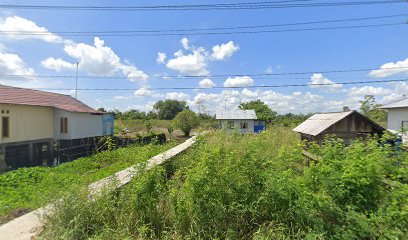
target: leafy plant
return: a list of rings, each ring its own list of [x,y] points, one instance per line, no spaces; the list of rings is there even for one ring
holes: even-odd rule
[[[193,111],[189,110],[185,110],[179,113],[178,113],[174,120],[174,125],[178,128],[183,132],[185,136],[189,136],[191,130],[199,125],[199,120],[197,116]]]
[[[313,152],[319,155],[320,161],[307,164],[302,152],[305,143],[300,142],[297,135],[284,128],[277,127],[257,135],[230,134],[224,131],[213,131],[199,136],[193,148],[169,162],[150,171],[142,171],[125,187],[112,193],[107,193],[92,201],[84,194],[69,195],[59,206],[56,214],[48,217],[48,225],[43,237],[47,239],[63,238],[70,239],[275,239],[405,239],[408,234],[408,157],[405,152],[399,152],[389,143],[388,137],[359,140],[347,147],[337,139],[327,139],[323,145],[313,145]]]

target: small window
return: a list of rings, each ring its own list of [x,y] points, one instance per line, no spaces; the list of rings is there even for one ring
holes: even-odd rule
[[[2,117],[2,137],[5,138],[10,136],[9,121],[9,117]]]
[[[241,122],[240,124],[240,128],[243,129],[247,129],[248,127],[248,123],[244,122]]]
[[[234,127],[234,121],[228,121],[228,127],[231,129],[235,128]]]
[[[65,116],[65,118],[60,118],[60,133],[64,134],[68,133],[68,120]]]

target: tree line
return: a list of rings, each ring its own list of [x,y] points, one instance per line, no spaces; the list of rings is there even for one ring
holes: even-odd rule
[[[147,112],[135,109],[131,109],[123,112],[117,109],[108,111],[103,108],[97,109],[100,111],[110,113],[114,115],[115,119],[126,120],[134,120],[138,119],[147,120],[153,119],[166,120],[174,120],[178,114],[186,110],[191,111],[185,101],[172,100],[166,99],[168,100],[160,100],[153,105],[153,110]],[[294,127],[309,118],[314,113],[302,114],[297,114],[291,113],[279,114],[259,99],[258,100],[241,103],[238,108],[242,110],[255,110],[258,120],[266,121],[267,124],[278,125],[289,127]],[[383,105],[376,103],[374,95],[366,95],[362,101],[360,101],[360,109],[361,113],[382,125],[385,125],[386,119],[386,112],[380,107]],[[198,118],[200,120],[214,120],[216,116],[205,113],[194,113]],[[343,106],[343,110],[350,110],[347,106]]]

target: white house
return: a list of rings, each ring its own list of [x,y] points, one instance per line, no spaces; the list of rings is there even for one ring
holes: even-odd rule
[[[258,133],[265,130],[265,121],[258,121],[256,114],[254,110],[232,110],[228,111],[221,111],[216,113],[216,119],[220,121],[220,127],[224,129],[237,130],[242,134],[253,133]]]
[[[382,108],[387,110],[388,125],[387,126],[388,130],[390,130],[394,132],[399,132],[402,137],[403,143],[408,142],[408,98],[390,103],[383,106],[382,107]]]
[[[4,168],[4,165],[15,167],[40,165],[51,162],[53,154],[53,147],[61,142],[113,134],[113,117],[102,112],[95,110],[76,99],[66,95],[28,89],[0,85],[0,168]]]

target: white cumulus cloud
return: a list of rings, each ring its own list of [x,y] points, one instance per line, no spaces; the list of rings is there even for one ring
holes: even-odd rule
[[[78,60],[79,64],[79,69],[93,75],[106,75],[110,76],[119,73],[121,73],[126,76],[131,81],[135,81],[139,80],[143,81],[148,79],[148,75],[130,63],[121,61],[120,57],[109,47],[105,45],[104,41],[97,37],[94,37],[94,45],[90,45],[83,43],[77,43],[70,41],[66,41],[64,48],[66,54]],[[49,58],[43,61],[43,66],[52,69],[60,71],[64,69],[73,70],[72,65],[64,60],[60,59]]]
[[[189,40],[185,37],[181,39],[181,42],[184,49],[188,50],[190,48],[189,45]]]
[[[373,95],[382,96],[387,95],[392,93],[392,90],[381,87],[365,86],[361,87],[352,87],[348,92],[349,95],[352,96],[358,96]]]
[[[156,92],[153,91],[148,89],[142,88],[137,90],[134,93],[135,96],[138,97],[150,97],[156,95]]]
[[[175,58],[169,60],[166,65],[169,69],[175,70],[183,74],[198,76],[204,76],[209,74],[209,71],[207,70],[208,60],[207,58],[208,54],[204,48],[199,48],[192,50],[192,53],[188,54],[183,53],[183,51],[178,51],[174,54]]]
[[[62,42],[62,38],[56,35],[49,32],[46,28],[38,26],[35,22],[18,16],[11,16],[4,19],[0,19],[0,31],[4,32],[7,37],[11,39],[21,40],[26,39],[39,39],[48,42],[53,42],[55,43]],[[28,32],[40,32],[43,34],[32,35],[28,34],[24,35],[20,34],[20,36],[14,33],[19,31]]]
[[[167,68],[177,71],[182,74],[197,76],[204,76],[209,75],[208,64],[211,61],[217,61],[224,60],[232,56],[235,52],[239,50],[239,46],[232,41],[222,44],[213,46],[211,55],[204,47],[196,47],[190,44],[188,38],[182,38],[180,42],[181,42],[183,48],[179,50],[174,53],[174,57],[168,60],[166,64]],[[158,55],[157,62],[164,63],[166,59],[162,57],[166,55]]]
[[[342,86],[341,84],[337,84],[334,82],[325,77],[323,74],[319,73],[314,73],[311,77],[309,84],[313,84],[309,87],[323,90],[335,91],[338,90],[343,87]]]
[[[58,72],[62,71],[64,69],[70,70],[74,70],[76,68],[76,64],[67,62],[64,60],[60,58],[55,58],[51,57],[41,61],[42,66],[46,68],[51,69]]]
[[[202,88],[211,88],[215,86],[216,85],[211,79],[205,78],[207,79],[204,79],[199,82],[199,86]]]
[[[170,93],[166,93],[166,99],[176,100],[181,101],[187,101],[190,97],[190,95],[180,92],[168,92]]]
[[[391,62],[383,64],[380,68],[376,70],[372,70],[369,74],[370,76],[380,78],[386,77],[397,74],[403,73],[408,74],[408,57],[407,59],[400,61],[395,62]]]
[[[17,54],[4,52],[0,52],[0,74],[3,75],[32,75],[35,73],[34,69],[28,67],[26,64]],[[16,78],[11,76],[10,78]],[[18,77],[17,78],[21,78],[21,77],[16,76]]]
[[[232,56],[235,52],[239,50],[239,46],[233,43],[235,42],[231,41],[227,42],[229,43],[220,44],[222,45],[217,45],[213,46],[212,50],[212,54],[211,56],[216,60],[224,60]]]
[[[247,76],[239,76],[237,77],[231,77],[227,79],[226,80],[224,83],[224,87],[245,87],[254,85],[254,81],[251,77]]]
[[[156,61],[157,63],[164,64],[167,56],[166,57],[166,53],[158,52],[158,57],[157,55]]]

